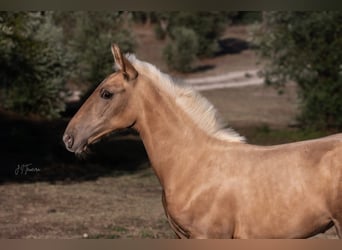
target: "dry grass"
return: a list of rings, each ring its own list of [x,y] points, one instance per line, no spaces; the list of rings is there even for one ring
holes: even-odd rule
[[[120,239],[139,238],[176,238],[166,221],[161,201],[161,188],[156,178],[150,168],[129,175],[100,177],[95,181],[78,182],[66,184],[62,182],[54,184],[43,182],[24,184],[13,183],[0,186],[0,203],[2,204],[0,212],[0,238],[27,238],[40,239],[95,238]],[[327,233],[316,236],[318,238],[336,238],[335,230],[331,229]]]
[[[1,195],[0,200],[1,205],[0,218],[0,238],[85,238],[141,238],[173,238],[174,235],[167,223],[161,201],[161,188],[151,169],[148,168],[129,175],[101,177],[94,181],[77,182],[66,184],[62,182],[54,184],[42,182],[23,184],[13,183],[0,186]]]
[[[224,120],[229,122],[233,126],[259,126],[263,124],[273,127],[286,127],[291,124],[295,123],[295,119],[297,111],[296,88],[293,84],[286,87],[284,94],[279,95],[277,91],[273,88],[265,86],[252,86],[241,88],[234,88],[214,90],[206,91],[201,93],[212,102],[222,116]]]

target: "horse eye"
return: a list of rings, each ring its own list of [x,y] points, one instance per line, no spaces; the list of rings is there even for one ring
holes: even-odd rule
[[[113,95],[114,94],[108,91],[109,90],[102,89],[100,92],[100,94],[101,98],[106,99],[110,99]]]

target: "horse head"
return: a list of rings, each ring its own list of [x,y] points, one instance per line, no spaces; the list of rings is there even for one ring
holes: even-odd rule
[[[132,106],[137,105],[132,97],[134,87],[139,79],[139,75],[137,71],[129,61],[121,52],[118,46],[113,44],[111,48],[117,70],[117,72],[111,74],[104,79],[85,102],[79,110],[70,121],[63,136],[63,140],[67,149],[72,152],[80,154],[86,150],[88,145],[94,142],[103,136],[113,131],[126,128],[132,126],[135,122],[137,115]]]

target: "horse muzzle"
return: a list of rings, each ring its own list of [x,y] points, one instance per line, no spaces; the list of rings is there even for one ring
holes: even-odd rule
[[[72,151],[72,147],[74,143],[74,139],[72,135],[66,134],[64,134],[63,137],[63,141],[66,147],[69,151]]]
[[[86,150],[87,144],[87,140],[82,140],[79,142],[78,143],[75,139],[75,137],[72,133],[68,132],[64,132],[66,133],[63,136],[63,141],[67,150],[71,152],[75,152],[77,155],[77,153],[81,153]]]

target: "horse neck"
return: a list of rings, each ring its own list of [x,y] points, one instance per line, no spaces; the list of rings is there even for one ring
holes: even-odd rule
[[[135,124],[135,129],[138,131],[143,142],[153,168],[162,186],[166,189],[172,185],[183,175],[187,172],[191,171],[191,165],[194,161],[193,157],[200,154],[198,145],[203,145],[202,140],[208,140],[209,136],[197,126],[187,114],[179,107],[171,96],[156,89],[152,86],[144,86],[149,89],[140,90],[140,95],[141,99],[139,116]]]

